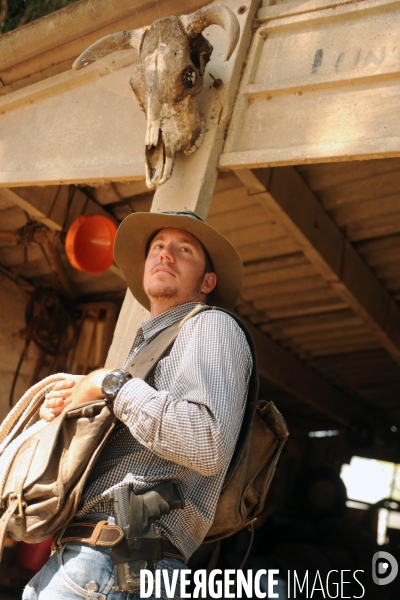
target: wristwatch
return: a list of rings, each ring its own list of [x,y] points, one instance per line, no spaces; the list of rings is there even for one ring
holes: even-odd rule
[[[132,378],[131,374],[127,371],[123,369],[118,369],[112,371],[105,376],[102,381],[101,386],[101,390],[105,399],[109,400],[114,400],[119,392],[123,386],[128,380]]]

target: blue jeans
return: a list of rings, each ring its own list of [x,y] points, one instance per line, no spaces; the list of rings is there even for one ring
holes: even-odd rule
[[[110,558],[110,548],[93,547],[73,542],[65,544],[55,552],[44,566],[27,585],[24,591],[22,600],[137,600],[141,599],[140,592],[132,594],[124,592],[116,592],[112,587],[114,582],[113,565]],[[171,583],[173,571],[187,568],[183,562],[166,556],[162,561],[155,563],[155,568],[168,570],[169,579]],[[174,599],[179,600],[180,596],[180,578],[178,577]],[[161,578],[161,598],[167,599],[162,576]],[[91,515],[84,520],[100,520],[104,515]],[[97,588],[96,591],[90,591],[85,587],[90,582],[96,584],[88,587]],[[149,599],[154,600],[157,596],[151,595]]]

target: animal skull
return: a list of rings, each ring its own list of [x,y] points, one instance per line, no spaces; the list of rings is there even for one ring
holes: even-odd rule
[[[198,109],[196,97],[201,91],[206,64],[210,58],[213,48],[201,32],[210,25],[217,24],[224,28],[227,36],[225,60],[229,59],[237,44],[240,32],[238,20],[230,9],[222,5],[212,4],[193,13],[179,17],[173,16],[156,20],[153,25],[130,31],[125,31],[106,36],[93,44],[82,53],[73,64],[73,69],[80,69],[100,58],[117,50],[135,48],[139,55],[130,83],[138,101],[147,118],[145,145],[146,183],[149,188],[157,188],[171,177],[176,152],[181,150],[186,154],[191,154],[201,145],[204,133],[204,121]]]

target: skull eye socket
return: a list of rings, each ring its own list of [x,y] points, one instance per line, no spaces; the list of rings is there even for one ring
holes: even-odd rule
[[[196,76],[196,74],[193,68],[189,67],[188,67],[183,71],[182,76],[182,82],[183,86],[187,89],[193,88],[195,84]]]

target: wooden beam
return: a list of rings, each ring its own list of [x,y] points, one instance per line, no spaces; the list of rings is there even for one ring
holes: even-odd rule
[[[56,185],[43,187],[0,188],[0,199],[11,202],[24,210],[33,218],[40,221],[51,229],[58,231],[69,228],[73,221],[80,215],[90,215],[97,214],[106,216],[117,224],[117,222],[113,216],[98,203],[89,198],[78,188],[72,188],[66,185],[62,186]]]
[[[186,0],[185,4],[177,0],[135,0],[134,6],[124,0],[83,0],[26,25],[23,29],[19,28],[2,37],[0,41],[0,71],[2,72],[16,65],[30,61],[34,67],[34,58],[43,57],[37,66],[42,70],[57,62],[58,55],[65,59],[65,55],[72,56],[68,46],[77,41],[79,45],[78,54],[94,41],[93,36],[97,39],[107,34],[125,29],[133,29],[149,23],[158,18],[176,14],[189,13],[207,4],[207,0]],[[31,67],[30,74],[35,71]],[[100,32],[98,38],[96,32]]]
[[[89,215],[98,214],[106,216],[117,224],[113,216],[98,204],[89,198],[78,188],[72,189],[68,186],[48,186],[43,188],[35,187],[17,188],[13,189],[5,188],[0,188],[0,198],[13,203],[21,208],[28,213],[30,217],[41,222],[49,228],[55,231],[60,231],[68,229],[75,219],[80,215]],[[118,266],[114,264],[108,269],[114,274],[123,279],[124,278]]]
[[[250,323],[243,318],[255,341],[258,360],[258,367],[260,376],[265,378],[301,401],[313,407],[346,427],[353,421],[359,419],[364,419],[370,422],[374,421],[373,414],[354,403],[347,395],[324,379],[310,368],[257,329]]]
[[[304,254],[331,287],[365,323],[381,344],[400,365],[400,309],[394,300],[384,288],[337,226],[324,210],[318,199],[293,167],[270,169],[247,169],[235,171],[237,176],[260,203],[274,215],[302,250]]]

